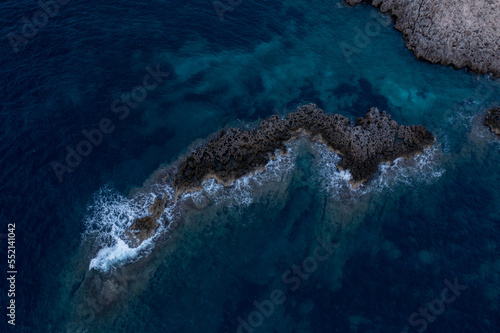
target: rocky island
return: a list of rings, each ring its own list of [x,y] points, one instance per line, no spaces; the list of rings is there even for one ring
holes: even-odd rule
[[[466,67],[478,73],[485,74],[490,73],[500,78],[500,2],[496,0],[453,0],[447,1],[415,0],[374,0],[369,2],[375,7],[379,7],[382,12],[391,14],[395,19],[395,28],[402,32],[408,48],[414,52],[416,57],[435,63],[446,65],[452,65],[457,68]],[[345,0],[351,6],[367,0]]]
[[[498,135],[500,135],[500,108],[497,107],[492,109],[488,111],[488,115],[485,120],[485,125],[489,126],[489,127],[492,131]]]
[[[170,179],[178,197],[184,193],[200,189],[203,181],[212,178],[225,185],[229,185],[233,180],[248,174],[262,170],[271,159],[275,158],[278,153],[286,154],[285,143],[303,136],[307,137],[313,141],[321,141],[331,150],[339,154],[342,158],[338,165],[340,170],[348,170],[352,176],[351,186],[355,188],[367,181],[377,170],[380,163],[391,162],[400,157],[408,158],[420,153],[434,143],[434,136],[423,126],[410,126],[400,125],[385,112],[381,112],[376,108],[369,109],[364,118],[358,118],[355,123],[340,114],[326,114],[314,104],[304,106],[282,118],[276,115],[262,121],[256,129],[245,130],[236,128],[231,128],[220,133],[182,159],[174,174]],[[165,198],[157,198],[149,210],[150,215],[136,220],[123,236],[130,246],[136,247],[144,240],[153,236],[159,225],[158,220],[167,205],[172,203]]]

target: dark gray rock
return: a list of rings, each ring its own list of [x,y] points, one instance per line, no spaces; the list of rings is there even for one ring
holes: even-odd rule
[[[247,130],[231,128],[224,132],[222,131],[215,137],[193,151],[182,160],[176,171],[161,179],[172,183],[178,194],[199,188],[204,180],[214,178],[225,184],[264,167],[277,152],[286,152],[286,142],[307,134],[312,140],[320,140],[332,150],[340,154],[342,159],[338,166],[341,169],[348,169],[353,177],[351,184],[355,187],[368,180],[377,169],[380,162],[390,162],[400,157],[410,157],[421,152],[434,143],[434,137],[425,127],[400,125],[385,112],[381,112],[376,108],[369,109],[364,118],[358,118],[354,124],[347,118],[341,115],[326,114],[314,104],[301,106],[297,111],[290,113],[283,119],[276,115],[262,121],[256,129]],[[122,237],[131,247],[136,247],[146,239],[152,237],[159,225],[158,221],[166,206],[173,203],[165,198],[156,198],[149,210],[150,215],[136,220]]]
[[[355,184],[368,180],[376,170],[380,162],[389,162],[401,156],[411,156],[422,151],[434,141],[433,135],[422,126],[399,126],[389,115],[374,108],[370,109],[364,118],[358,118],[355,125],[347,118],[340,115],[327,115],[313,103],[303,107],[281,119],[275,115],[261,122],[257,130],[229,129],[226,133],[221,132],[218,138],[210,140],[206,145],[195,150],[180,165],[177,173],[174,178],[174,185],[177,191],[184,191],[199,187],[204,180],[214,177],[223,182],[228,183],[261,167],[265,166],[277,149],[286,151],[285,142],[300,135],[304,131],[314,137],[318,137],[331,149],[339,153],[343,158],[338,168],[350,170]]]

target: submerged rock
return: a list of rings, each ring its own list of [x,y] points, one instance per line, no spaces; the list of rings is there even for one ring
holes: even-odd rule
[[[500,136],[500,108],[494,108],[488,111],[488,115],[485,120],[485,124],[495,133]]]
[[[408,48],[414,52],[416,57],[432,62],[461,68],[466,67],[476,72],[483,74],[491,73],[500,78],[500,2],[496,0],[477,1],[473,0],[455,0],[443,1],[421,0],[373,0],[368,2],[395,17],[395,28],[402,32]],[[352,6],[366,0],[344,0]]]
[[[329,149],[339,154],[342,158],[338,165],[338,169],[349,170],[352,176],[351,185],[356,187],[369,180],[381,162],[391,162],[400,157],[411,157],[420,153],[434,142],[434,136],[423,126],[410,126],[400,125],[385,112],[381,112],[376,108],[369,109],[364,118],[358,118],[354,124],[347,118],[341,115],[326,114],[313,103],[301,107],[288,115],[283,119],[276,115],[262,121],[256,129],[247,130],[231,128],[197,148],[182,160],[171,180],[177,193],[180,194],[198,189],[205,180],[213,178],[225,185],[243,176],[262,169],[278,153],[286,153],[286,142],[307,135],[311,140],[323,142]],[[168,203],[166,199],[157,198],[149,209],[150,215],[136,220],[122,238],[135,248],[144,240],[152,236],[158,227],[158,220]]]

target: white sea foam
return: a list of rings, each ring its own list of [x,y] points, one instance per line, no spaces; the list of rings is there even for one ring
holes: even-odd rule
[[[438,179],[444,174],[445,170],[441,164],[439,158],[441,155],[440,145],[435,144],[431,147],[425,149],[423,154],[417,155],[410,159],[402,158],[397,158],[392,164],[386,163],[379,164],[379,172],[372,181],[368,187],[371,190],[381,190],[390,186],[403,183],[410,186],[420,183],[431,184]]]
[[[348,190],[350,187],[349,182],[352,178],[352,176],[348,170],[339,170],[336,165],[341,161],[341,157],[337,154],[328,149],[326,144],[316,142],[312,145],[317,157],[316,161],[322,187],[324,189],[329,193],[334,196],[341,190]]]
[[[424,151],[424,153],[409,159],[401,158],[396,159],[392,164],[386,163],[381,163],[377,173],[373,175],[369,182],[354,190],[350,188],[349,181],[353,178],[348,170],[342,171],[337,168],[337,164],[342,159],[339,155],[331,151],[323,143],[314,143],[313,146],[317,156],[317,165],[321,186],[325,190],[333,197],[338,198],[343,191],[350,191],[351,194],[360,195],[373,191],[379,191],[397,184],[403,183],[409,185],[413,185],[419,182],[431,183],[442,176],[444,170],[437,159],[440,152],[440,145],[434,145]]]
[[[268,162],[264,171],[242,177],[225,186],[212,179],[203,182],[201,190],[182,195],[176,203],[168,208],[163,215],[167,225],[162,224],[154,237],[145,241],[137,248],[130,248],[120,237],[136,218],[148,215],[148,207],[154,202],[154,198],[159,195],[167,195],[170,200],[174,198],[174,190],[171,186],[159,185],[152,186],[149,193],[142,192],[129,199],[109,187],[105,187],[96,194],[93,202],[89,207],[89,213],[85,220],[86,230],[85,237],[94,241],[97,253],[90,263],[89,269],[108,271],[125,263],[134,261],[150,253],[158,236],[168,230],[173,220],[179,217],[174,216],[175,206],[189,200],[202,207],[204,203],[213,203],[217,205],[247,207],[253,202],[256,190],[268,182],[279,182],[295,167],[300,141],[295,140],[287,144],[288,155],[276,154],[277,158]],[[336,165],[341,159],[338,154],[331,152],[323,143],[312,143],[316,156],[317,168],[322,187],[335,198],[342,193],[349,190],[351,194],[360,195],[372,191],[378,191],[398,183],[412,184],[419,181],[430,182],[440,177],[444,171],[437,160],[439,146],[435,145],[412,159],[397,159],[391,164],[386,163],[379,166],[379,171],[368,184],[362,186],[356,190],[351,189],[349,183],[352,177],[349,171],[339,171]]]
[[[150,253],[155,244],[155,240],[164,232],[169,230],[169,226],[176,217],[174,216],[175,206],[190,198],[196,204],[201,204],[207,200],[219,205],[223,204],[229,206],[249,206],[253,201],[253,193],[256,188],[269,181],[280,181],[284,174],[292,169],[295,164],[295,160],[297,153],[298,141],[287,143],[288,154],[284,156],[278,153],[276,160],[272,160],[265,166],[265,171],[239,178],[226,187],[212,179],[205,181],[201,190],[183,195],[176,204],[167,208],[163,215],[168,226],[162,224],[153,237],[143,242],[136,248],[131,248],[120,237],[133,222],[137,218],[148,215],[148,208],[154,202],[154,198],[159,195],[167,195],[170,199],[174,199],[175,191],[171,186],[157,185],[152,186],[149,193],[140,193],[131,198],[127,198],[108,186],[104,187],[95,194],[93,202],[88,208],[89,212],[84,221],[86,227],[85,238],[94,241],[96,254],[90,263],[89,269],[95,269],[106,272],[128,262],[132,262]]]
[[[105,186],[95,194],[92,204],[88,208],[89,213],[84,220],[86,231],[83,237],[94,242],[97,253],[90,263],[89,269],[95,269],[103,271],[108,271],[125,263],[136,260],[150,252],[154,245],[154,238],[169,228],[162,225],[157,231],[156,236],[144,242],[137,248],[131,248],[120,237],[123,233],[133,222],[137,218],[148,215],[148,208],[153,202],[156,195],[154,192],[150,193],[141,193],[130,199],[123,196],[108,186]],[[169,194],[173,191],[166,188],[163,192]]]
[[[116,267],[139,258],[143,254],[149,252],[154,242],[150,239],[145,241],[137,248],[130,248],[124,241],[119,238],[116,238],[116,243],[112,246],[102,248],[95,257],[90,261],[89,269],[97,269],[103,271],[108,271],[112,268]]]
[[[202,190],[184,195],[183,199],[190,198],[195,203],[199,204],[208,199],[218,205],[247,207],[252,203],[255,189],[270,181],[281,181],[285,174],[291,171],[295,165],[295,160],[297,156],[299,141],[294,140],[286,144],[288,151],[287,155],[276,154],[276,159],[268,162],[265,167],[264,171],[249,175],[244,176],[237,179],[227,186],[224,186],[213,179],[206,180],[202,184]]]

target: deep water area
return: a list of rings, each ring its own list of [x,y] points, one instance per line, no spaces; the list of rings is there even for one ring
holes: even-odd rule
[[[16,223],[16,327],[0,320],[0,332],[267,332],[271,333],[390,332],[500,332],[500,138],[483,125],[486,111],[500,102],[500,80],[415,59],[389,17],[367,4],[350,7],[337,0],[147,1],[67,1],[16,53],[7,36],[11,33],[22,35],[25,17],[31,20],[40,7],[36,1],[4,1],[0,6],[2,23],[0,137],[0,248],[2,275],[0,302],[4,313],[7,306],[7,224]],[[157,193],[173,194],[172,189],[155,185],[157,175],[211,134],[232,126],[247,129],[274,113],[283,116],[306,103],[315,103],[327,113],[339,113],[355,121],[373,106],[386,111],[401,125],[423,125],[437,137],[433,146],[414,158],[383,164],[369,182],[355,191],[348,186],[349,173],[335,168],[340,157],[320,144],[301,139],[289,143],[288,154],[270,162],[265,171],[241,178],[226,188],[212,180],[205,182],[202,190],[185,197],[175,224],[162,226],[156,236],[136,249],[129,248],[119,237],[135,218],[144,216]]]

